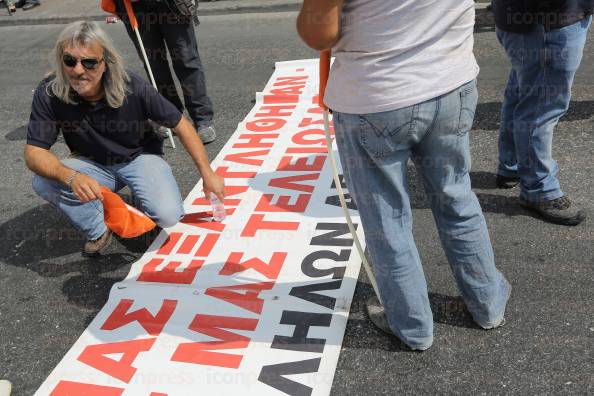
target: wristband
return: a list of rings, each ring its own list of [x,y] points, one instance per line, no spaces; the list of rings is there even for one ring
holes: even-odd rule
[[[70,188],[72,188],[72,183],[76,175],[80,173],[79,172],[75,170],[68,178],[66,182],[67,186]]]

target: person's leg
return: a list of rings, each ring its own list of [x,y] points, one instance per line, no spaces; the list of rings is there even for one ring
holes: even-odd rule
[[[559,120],[566,113],[570,102],[573,79],[580,63],[591,18],[589,17],[575,24],[546,32],[541,26],[532,33],[520,34],[498,31],[500,39],[510,59],[517,78],[519,97],[513,116],[513,133],[517,152],[518,172],[521,179],[521,199],[532,202],[538,202],[554,200],[563,196],[557,176],[558,166],[552,155],[552,145],[553,131]]]
[[[478,201],[471,189],[469,172],[471,163],[468,135],[472,125],[478,96],[476,82],[472,81],[454,91],[439,98],[439,114],[431,130],[413,150],[413,159],[423,178],[426,192],[436,222],[443,247],[463,298],[475,321],[483,328],[491,328],[500,325],[503,319],[510,288],[504,277],[495,267],[493,252],[485,220]]]
[[[197,129],[213,125],[213,108],[212,103],[207,93],[205,77],[202,63],[200,58],[194,25],[191,21],[180,20],[180,21],[160,25],[161,32],[167,44],[175,73],[179,80],[183,93],[185,106]]]
[[[571,91],[575,75],[581,63],[583,52],[592,18],[591,16],[572,25],[544,33],[545,45],[540,60],[544,66],[540,96],[539,110],[534,125],[530,127],[529,172],[530,180],[540,181],[527,185],[522,192],[522,198],[530,202],[550,201],[566,194],[561,191],[557,177],[559,168],[552,156],[553,132],[559,121],[568,111],[571,99]],[[527,121],[533,121],[530,117]]]
[[[167,15],[162,13],[154,4],[147,5],[141,1],[133,3],[133,5],[136,17],[138,21],[138,28],[157,86],[158,91],[181,111],[183,111],[184,107],[176,88],[167,57],[167,48],[159,24],[167,20]],[[118,0],[118,13],[125,25],[128,34],[133,43],[144,66],[149,81],[149,71],[143,57],[136,35],[132,29],[127,15],[124,9],[122,0]]]
[[[516,72],[512,69],[509,75],[507,84],[501,109],[501,123],[499,133],[499,141],[498,145],[499,151],[499,163],[497,171],[497,186],[505,188],[513,187],[519,183],[513,180],[518,180],[518,175],[517,158],[513,132],[514,128],[513,117],[515,108],[518,104],[519,96]]]
[[[390,112],[362,115],[354,115],[334,112],[334,121],[340,157],[349,191],[357,204],[381,297],[390,328],[410,348],[423,350],[429,348],[433,341],[433,320],[428,298],[426,281],[412,233],[412,217],[406,175],[407,161],[410,154],[410,134],[414,132],[414,119],[418,108],[412,107]]]
[[[79,201],[69,187],[57,181],[35,175],[32,182],[34,191],[42,198],[47,201],[63,213],[78,230],[86,236],[88,240],[95,240],[102,236],[107,230],[104,220],[103,213],[103,207],[100,201],[96,200],[85,203]],[[113,174],[106,168],[87,159],[78,157],[80,158],[69,158],[62,161],[64,165],[94,178],[97,182],[113,191],[117,191],[124,186],[119,183],[117,183]]]
[[[170,227],[176,224],[184,214],[183,204],[180,192],[170,167],[164,159],[159,156],[151,154],[142,154],[129,163],[114,166],[114,171],[118,180],[127,185],[131,190],[136,199],[141,205],[138,209],[144,212],[162,228]]]

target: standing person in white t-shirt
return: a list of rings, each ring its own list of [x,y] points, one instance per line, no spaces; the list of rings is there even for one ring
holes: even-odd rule
[[[486,224],[478,201],[471,189],[469,173],[470,165],[469,135],[478,98],[475,79],[479,70],[473,54],[474,5],[472,0],[305,0],[297,23],[300,36],[311,47],[320,50],[332,47],[336,58],[332,67],[324,101],[333,112],[339,152],[349,190],[358,206],[385,311],[369,311],[372,321],[382,329],[396,335],[411,349],[426,350],[433,343],[433,322],[424,274],[412,233],[412,215],[406,173],[408,159],[412,160],[421,175],[446,254],[464,301],[477,324],[486,329],[502,326],[511,287],[496,267]]]

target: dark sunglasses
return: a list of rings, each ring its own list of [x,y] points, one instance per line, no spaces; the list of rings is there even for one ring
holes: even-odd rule
[[[103,61],[103,59],[87,58],[81,58],[80,62],[85,69],[89,70],[93,70],[97,68],[99,64]],[[62,60],[65,66],[71,68],[75,67],[79,61],[79,59],[67,54],[63,54]]]

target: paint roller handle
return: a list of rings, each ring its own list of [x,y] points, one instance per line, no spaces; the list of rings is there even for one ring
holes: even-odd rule
[[[132,8],[131,0],[124,0],[124,4],[131,26],[133,30],[137,30],[138,28],[138,24],[137,19],[134,13],[133,6]]]
[[[319,87],[319,104],[321,108],[328,109],[324,103],[324,96],[326,88],[330,70],[331,50],[327,49],[320,52],[320,60],[319,75],[320,73],[319,80],[320,80]]]

